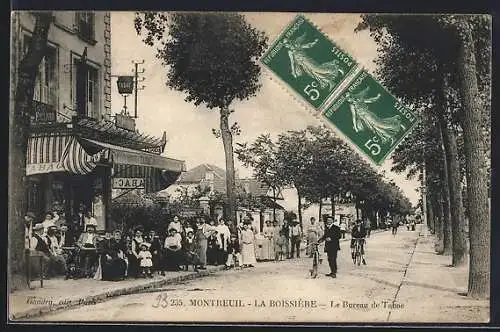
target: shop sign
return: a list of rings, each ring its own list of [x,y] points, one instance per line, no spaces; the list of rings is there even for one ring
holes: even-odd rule
[[[144,189],[145,187],[145,179],[143,178],[114,178],[113,181],[113,188],[116,189]]]
[[[131,131],[135,131],[135,126],[136,124],[134,118],[131,117],[126,115],[120,114],[116,114],[115,117],[115,123],[116,127],[117,127]]]
[[[132,93],[134,88],[134,77],[132,76],[119,76],[117,80],[117,84],[118,88],[120,94],[125,94],[127,95]]]

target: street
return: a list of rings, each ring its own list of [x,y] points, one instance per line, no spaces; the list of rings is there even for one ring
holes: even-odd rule
[[[188,321],[235,322],[337,322],[450,321],[478,319],[466,314],[483,307],[476,307],[472,304],[454,306],[453,310],[448,311],[435,307],[442,302],[428,303],[410,300],[408,296],[402,297],[401,291],[408,265],[414,253],[419,233],[401,228],[395,237],[388,230],[371,236],[368,240],[366,250],[367,265],[355,266],[350,258],[349,241],[342,241],[338,259],[339,270],[336,280],[324,275],[329,272],[326,260],[320,265],[318,278],[313,279],[307,274],[312,260],[304,258],[276,262],[263,262],[252,268],[218,272],[203,278],[146,293],[124,296],[101,303],[85,305],[75,309],[37,318],[44,321],[82,321],[90,319],[96,321],[155,321],[184,322]],[[450,294],[446,304],[453,307],[459,299],[448,290]],[[430,287],[412,282],[419,287],[417,292],[428,292]],[[442,288],[447,287],[447,281],[443,280]],[[449,317],[443,317],[443,312],[448,312]]]

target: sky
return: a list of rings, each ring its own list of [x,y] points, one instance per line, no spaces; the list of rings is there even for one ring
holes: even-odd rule
[[[204,162],[225,168],[224,152],[221,139],[217,139],[212,133],[212,128],[219,128],[219,119],[217,110],[210,110],[202,105],[197,106],[184,100],[185,94],[172,90],[166,86],[166,78],[167,70],[155,56],[157,50],[144,44],[136,33],[133,22],[134,12],[111,12],[111,39],[112,75],[131,75],[133,67],[132,61],[145,61],[140,67],[146,71],[139,76],[144,77],[144,89],[139,91],[137,128],[141,132],[159,137],[166,131],[167,142],[164,154],[171,158],[185,160],[188,170]],[[234,138],[235,143],[250,142],[262,133],[270,133],[272,137],[288,130],[299,130],[311,125],[321,125],[321,121],[313,117],[305,107],[291,96],[282,85],[264,71],[261,80],[262,87],[255,98],[242,102],[238,101],[231,104],[235,111],[231,116],[230,121],[237,121],[242,129],[241,135]],[[373,74],[375,67],[374,61],[377,47],[367,31],[353,32],[360,20],[359,14],[328,14],[315,13],[304,15]],[[294,17],[295,13],[245,13],[246,20],[255,27],[265,32],[269,39],[269,45]],[[417,203],[419,197],[417,192],[418,182],[414,180],[406,180],[406,174],[397,174],[390,171],[392,163],[389,157],[379,170],[385,170],[387,179],[394,181],[403,191],[413,204]],[[119,113],[123,106],[123,97],[118,94],[115,81],[112,81],[112,113]],[[240,177],[252,177],[252,170],[245,168],[236,158],[235,165]],[[133,114],[133,95],[127,98],[128,111]],[[291,201],[290,205],[295,206],[291,197]]]

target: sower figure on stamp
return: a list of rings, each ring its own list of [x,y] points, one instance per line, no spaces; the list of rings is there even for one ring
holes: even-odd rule
[[[326,221],[326,226],[324,235],[318,240],[318,243],[325,241],[324,252],[326,252],[331,272],[325,275],[331,277],[336,278],[337,268],[337,254],[340,249],[340,245],[339,240],[341,236],[340,228],[334,224],[334,220],[332,216],[329,216]]]

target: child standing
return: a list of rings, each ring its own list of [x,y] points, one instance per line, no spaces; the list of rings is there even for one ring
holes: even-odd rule
[[[152,255],[150,251],[149,250],[150,244],[146,242],[143,242],[140,246],[140,251],[138,255],[140,262],[141,276],[144,277],[149,276],[147,277],[152,277],[151,269],[153,264],[152,263]]]
[[[230,241],[228,245],[228,255],[227,260],[225,266],[226,269],[233,267],[239,267],[241,264],[242,259],[241,256],[238,240],[237,236],[233,235],[230,237]]]

